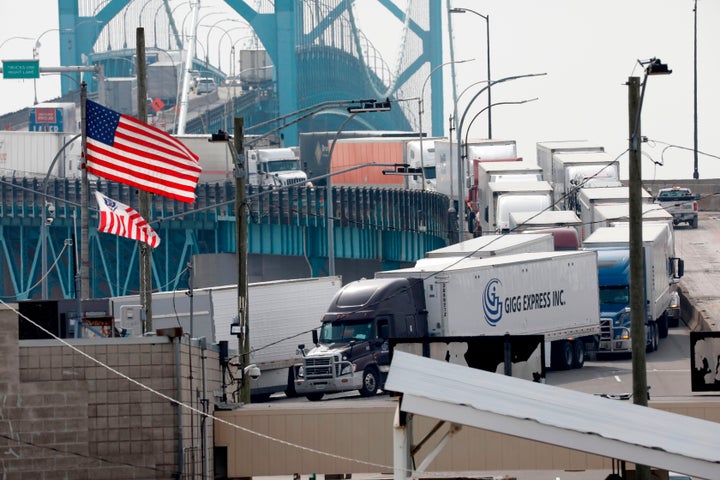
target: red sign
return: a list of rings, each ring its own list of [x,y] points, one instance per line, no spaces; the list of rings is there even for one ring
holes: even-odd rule
[[[154,109],[156,113],[164,108],[165,105],[160,98],[157,98],[152,101],[151,105],[153,109]]]
[[[57,110],[54,108],[36,108],[35,111],[35,123],[57,123],[56,114]]]

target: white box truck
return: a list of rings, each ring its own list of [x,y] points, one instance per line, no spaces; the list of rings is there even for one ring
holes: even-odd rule
[[[596,251],[598,258],[597,262],[598,283],[600,291],[601,333],[598,351],[611,353],[632,352],[630,300],[630,266],[629,227],[623,226],[599,228],[584,241],[583,249]],[[672,226],[663,222],[642,224],[643,297],[646,338],[646,349],[650,352],[657,350],[660,338],[667,336],[669,324],[679,317],[679,298],[675,286],[683,274],[684,266],[682,260],[675,257]]]
[[[250,353],[249,364],[255,364],[262,374],[256,379],[251,379],[251,394],[255,400],[261,400],[277,392],[284,392],[290,396],[294,395],[293,385],[294,373],[291,369],[301,358],[297,350],[298,339],[310,336],[310,331],[318,327],[323,314],[327,309],[332,299],[342,286],[341,278],[337,276],[282,280],[248,284]],[[194,290],[191,297],[187,295],[188,290],[156,293],[152,295],[153,329],[180,327],[194,338],[205,337],[209,343],[218,343],[223,340],[228,341],[229,352],[232,358],[238,354],[238,338],[231,334],[231,325],[237,317],[238,311],[237,286],[231,285]],[[139,296],[124,296],[110,299],[117,328],[124,328],[135,335],[142,335],[141,310]]]
[[[604,152],[561,152],[553,154],[552,163],[552,170],[554,202],[555,209],[562,210],[577,210],[577,196],[579,188],[608,187],[617,187],[622,186],[619,177],[619,163]]]
[[[463,163],[462,167],[463,177],[460,183],[462,184],[461,201],[466,198],[469,185],[469,166],[474,160],[487,161],[517,159],[517,148],[515,140],[471,139],[462,145]],[[438,192],[442,193],[455,201],[458,197],[458,146],[456,142],[447,139],[435,140],[436,183]]]
[[[579,191],[577,199],[579,209],[578,214],[582,223],[582,239],[586,238],[592,231],[592,227],[596,221],[595,214],[595,206],[602,204],[616,204],[629,203],[629,187],[596,187],[594,188],[584,188]],[[642,203],[652,203],[652,197],[646,190],[642,189],[641,194],[641,199]]]
[[[559,181],[553,175],[553,157],[557,154],[567,152],[604,152],[604,147],[598,144],[593,143],[586,140],[568,140],[566,141],[545,141],[536,143],[537,162],[543,170],[543,179],[553,184]]]
[[[629,224],[629,203],[622,203],[620,204],[599,204],[594,207],[594,221],[591,228],[591,232],[603,227],[626,226]],[[641,204],[641,218],[642,222],[664,222],[671,226],[673,223],[673,215],[663,208],[655,204]]]
[[[578,368],[583,365],[587,346],[595,343],[599,329],[599,310],[595,252],[547,252],[497,256],[484,259],[466,259],[458,263],[452,257],[430,266],[378,272],[374,278],[350,282],[336,295],[323,318],[320,334],[312,349],[304,352],[303,363],[298,368],[295,390],[311,400],[319,400],[327,393],[356,390],[365,396],[374,395],[383,385],[389,369],[388,339],[412,339],[437,337],[439,341],[447,338],[510,335],[543,335],[545,342],[549,342],[553,368]]]
[[[404,163],[413,169],[423,168],[424,175],[411,175],[406,177],[406,188],[414,190],[418,190],[437,191],[436,176],[435,149],[435,141],[440,138],[423,138],[423,140],[411,140],[406,142],[405,147]],[[425,182],[424,187],[422,181],[424,177]],[[421,156],[421,143],[422,145],[422,159]]]
[[[483,207],[480,211],[480,225],[483,233],[503,233],[509,231],[509,217],[512,212],[539,212],[552,209],[552,188],[548,182],[544,181],[518,182],[500,182],[490,182],[485,195],[482,201]]]

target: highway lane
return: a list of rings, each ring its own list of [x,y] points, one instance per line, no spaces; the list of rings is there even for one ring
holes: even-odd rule
[[[679,285],[682,293],[694,306],[697,311],[705,318],[706,328],[712,330],[720,329],[720,212],[700,212],[698,229],[692,229],[685,225],[675,227],[675,245],[676,255],[685,260],[685,274]],[[699,328],[692,324],[691,328]]]

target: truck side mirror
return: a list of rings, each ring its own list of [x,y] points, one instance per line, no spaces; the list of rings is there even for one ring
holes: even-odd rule
[[[676,257],[670,257],[671,265],[671,269],[672,275],[674,280],[679,280],[684,274],[684,260],[680,258]]]
[[[317,345],[319,343],[317,330],[312,330],[312,338],[313,344]]]

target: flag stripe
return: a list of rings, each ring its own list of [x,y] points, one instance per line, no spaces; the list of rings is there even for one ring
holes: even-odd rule
[[[172,198],[194,196],[195,187],[196,183],[190,180],[185,180],[169,175],[157,175],[150,170],[144,168],[142,162],[133,168],[133,162],[125,160],[118,162],[114,153],[101,144],[100,148],[92,145],[94,161],[92,165],[88,162],[88,172],[115,181],[137,187],[150,192],[163,194]],[[92,141],[88,139],[88,157],[90,154]]]
[[[197,156],[178,140],[164,132],[132,117],[120,114],[87,99],[86,103],[87,157],[86,168],[89,173],[184,202],[193,202],[195,198],[195,191],[201,170]]]
[[[130,207],[119,202],[113,200],[96,191],[95,194],[100,212],[98,230],[99,232],[108,233],[144,242],[154,248],[160,244],[160,239],[156,232],[151,228],[147,222],[137,211]]]

